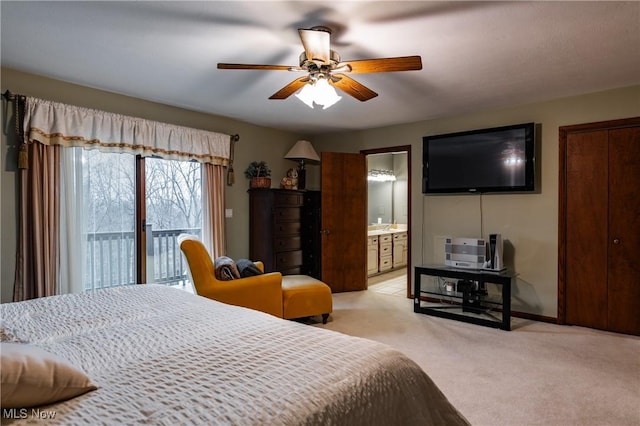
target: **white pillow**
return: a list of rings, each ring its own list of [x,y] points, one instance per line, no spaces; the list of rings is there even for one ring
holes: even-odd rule
[[[65,360],[38,347],[26,344],[2,342],[0,350],[1,363],[0,367],[1,377],[1,407],[6,408],[21,408],[38,406],[66,400],[97,389],[85,374]]]

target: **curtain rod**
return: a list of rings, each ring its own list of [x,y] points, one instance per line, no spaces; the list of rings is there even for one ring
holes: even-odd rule
[[[2,95],[6,100],[10,101],[14,100],[18,98],[25,98],[25,96],[24,95],[16,94],[10,91],[11,90],[6,90]]]

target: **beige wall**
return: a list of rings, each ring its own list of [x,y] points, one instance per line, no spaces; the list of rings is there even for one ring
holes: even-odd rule
[[[518,275],[513,293],[514,310],[555,318],[557,311],[558,126],[636,116],[640,116],[640,86],[619,89],[500,110],[480,112],[452,118],[438,119],[382,128],[309,137],[257,126],[231,119],[167,106],[40,77],[2,68],[2,89],[51,100],[181,125],[231,134],[238,133],[241,138],[236,147],[236,185],[227,188],[226,207],[233,209],[234,217],[227,220],[228,254],[232,257],[248,257],[248,184],[243,175],[244,168],[252,160],[266,160],[273,170],[273,187],[277,186],[279,180],[294,163],[282,158],[298,138],[305,137],[312,141],[317,151],[352,152],[368,149],[402,145],[412,145],[411,165],[412,265],[439,261],[438,237],[446,235],[473,236],[501,233],[508,242],[507,264],[515,269]],[[539,192],[531,194],[424,196],[421,192],[421,170],[422,136],[519,123],[533,121],[540,125],[538,162],[540,167]],[[2,280],[2,302],[10,301],[15,263],[16,203],[14,153],[10,146],[12,142],[3,129],[1,153],[2,166],[1,181],[0,276]],[[308,172],[308,189],[318,189],[320,185],[319,166],[310,165]],[[3,109],[3,128],[7,127]]]
[[[557,313],[558,151],[558,130],[560,126],[622,118],[640,116],[640,86],[636,86],[499,110],[480,112],[452,118],[438,119],[389,127],[326,135],[315,139],[314,143],[323,150],[341,152],[404,145],[412,145],[411,168],[411,266],[437,262],[442,259],[439,237],[448,235],[486,238],[489,233],[501,233],[507,241],[506,263],[518,273],[512,301],[514,310],[555,318]],[[426,196],[421,193],[422,136],[529,122],[539,123],[539,192],[529,194],[446,195]]]
[[[96,109],[184,126],[230,134],[240,134],[240,141],[236,144],[234,167],[236,179],[235,185],[226,187],[226,208],[233,209],[233,218],[227,219],[228,255],[234,258],[248,257],[248,197],[246,191],[249,185],[243,173],[246,167],[252,160],[266,160],[272,170],[272,186],[278,186],[280,178],[286,174],[287,169],[294,167],[297,163],[282,158],[298,139],[305,136],[258,126],[232,119],[173,107],[71,84],[9,69],[1,68],[2,91],[9,90],[15,93]],[[7,120],[7,109],[3,108],[0,157],[2,166],[0,181],[1,188],[0,227],[0,254],[1,302],[11,302],[15,267],[16,238],[16,181],[14,140],[11,132],[6,132]],[[9,124],[13,125],[13,110],[9,109]]]

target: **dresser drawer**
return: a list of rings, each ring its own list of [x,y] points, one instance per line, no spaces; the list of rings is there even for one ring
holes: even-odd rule
[[[297,251],[281,252],[275,254],[276,261],[275,270],[280,271],[287,270],[293,268],[298,267],[302,265],[302,250],[295,250]]]
[[[275,238],[275,245],[274,250],[277,252],[284,251],[297,250],[301,249],[301,238],[298,236],[290,236],[292,237]],[[280,254],[276,255],[279,256]]]
[[[274,237],[278,238],[285,235],[295,235],[300,234],[301,230],[301,226],[300,222],[284,222],[282,223],[277,223],[274,227]]]
[[[284,269],[282,269],[277,272],[280,272],[283,276],[286,275],[309,275],[308,273],[303,271],[303,267],[301,266],[297,266],[295,267]]]
[[[297,207],[293,207],[289,208],[274,208],[274,216],[276,223],[283,221],[300,221],[301,215],[301,209]]]
[[[301,193],[297,193],[277,192],[274,197],[274,202],[276,206],[303,206],[303,196]]]

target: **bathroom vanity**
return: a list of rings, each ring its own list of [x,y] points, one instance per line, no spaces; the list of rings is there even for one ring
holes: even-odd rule
[[[387,272],[393,269],[405,267],[407,265],[408,235],[406,225],[400,225],[381,224],[377,225],[369,226],[368,233],[367,252],[368,266],[367,270],[369,276]]]

